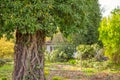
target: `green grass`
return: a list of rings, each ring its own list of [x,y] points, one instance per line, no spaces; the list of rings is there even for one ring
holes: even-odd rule
[[[12,80],[12,74],[13,68],[13,64],[5,64],[4,66],[0,67],[0,80],[8,80]],[[6,78],[7,79],[5,79],[5,78]]]

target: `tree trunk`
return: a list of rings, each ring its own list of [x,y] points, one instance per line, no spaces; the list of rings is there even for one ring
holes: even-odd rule
[[[45,39],[44,32],[42,31],[38,31],[34,34],[22,34],[18,32],[20,31],[16,31],[16,40],[14,56],[14,65],[13,80],[45,80],[44,73],[44,58],[43,47]]]

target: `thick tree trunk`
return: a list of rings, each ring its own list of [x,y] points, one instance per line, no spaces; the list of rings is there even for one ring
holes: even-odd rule
[[[18,32],[20,31],[16,31],[16,41],[15,48],[14,61],[14,65],[13,80],[45,80],[44,75],[44,56],[43,52],[44,38],[45,38],[44,33],[43,31],[38,31],[34,34],[22,34]]]

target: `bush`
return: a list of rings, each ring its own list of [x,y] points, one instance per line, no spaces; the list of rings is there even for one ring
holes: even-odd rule
[[[57,58],[58,56],[58,50],[55,50],[50,53],[45,53],[47,54],[46,59],[47,61],[54,62],[58,60]]]
[[[101,47],[97,44],[92,44],[94,45],[79,45],[77,48],[77,54],[76,58],[79,59],[80,59],[81,54],[82,55],[82,59],[89,59],[93,58],[96,54],[96,53],[100,48]]]
[[[117,65],[118,64],[120,64],[120,49],[117,50],[117,51],[110,54],[109,53],[111,52],[107,51],[106,50],[106,55],[108,55],[111,61]]]
[[[55,50],[50,53],[46,52],[45,55],[45,60],[49,62],[50,60],[50,62],[63,61],[62,57],[61,59],[60,57],[62,53],[63,55],[62,51],[60,54],[57,49]]]
[[[71,59],[73,59],[74,48],[73,45],[67,44],[65,44],[60,46],[56,49],[58,49],[58,53],[56,54],[59,54],[58,58],[62,60],[59,61],[67,61]]]
[[[14,47],[14,43],[11,41],[6,41],[6,39],[5,38],[1,38],[0,41],[0,58],[4,59],[2,58],[6,59],[4,58],[13,58],[13,57],[14,49],[13,51]]]
[[[63,45],[59,46],[56,46],[56,49],[50,53],[45,52],[47,53],[45,53],[46,57],[45,55],[46,61],[57,62],[55,61],[60,62],[65,62],[71,60],[69,59],[73,59],[73,54],[74,50],[72,46],[70,45]]]
[[[6,62],[5,60],[0,59],[0,67],[4,65]]]
[[[62,51],[60,52],[57,50],[55,50],[51,52],[50,55],[50,61],[53,62],[63,62],[67,61],[68,57],[67,54]]]
[[[2,78],[2,80],[7,80],[7,78]]]
[[[76,60],[72,59],[71,58],[68,62],[71,64],[76,64],[77,63]]]
[[[108,61],[99,62],[97,61],[93,58],[94,59],[84,60],[82,62],[82,67],[87,68],[96,68],[94,69],[102,70],[110,68],[111,66],[110,62]],[[78,60],[77,63],[80,64],[80,60]]]

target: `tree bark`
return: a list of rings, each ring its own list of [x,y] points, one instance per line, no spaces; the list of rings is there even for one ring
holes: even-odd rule
[[[30,34],[26,33],[27,34],[22,34],[18,31],[16,31],[16,41],[14,51],[15,49],[14,56],[14,65],[13,80],[45,80],[44,73],[44,56],[43,49],[45,40],[44,31],[38,31],[34,34]]]

